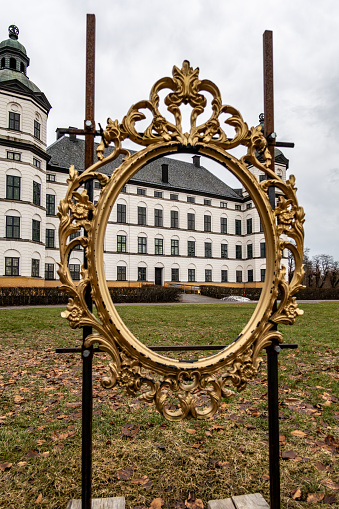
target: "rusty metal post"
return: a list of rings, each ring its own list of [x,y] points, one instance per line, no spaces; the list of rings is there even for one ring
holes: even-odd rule
[[[270,505],[271,509],[280,509],[280,474],[279,423],[278,381],[278,355],[280,348],[277,342],[272,342],[272,345],[266,349],[267,353],[268,403],[269,431],[269,460],[270,482]],[[272,31],[265,31],[263,35],[264,85],[264,135],[268,143],[268,147],[271,154],[271,170],[275,172],[275,158],[274,151],[275,143],[274,120],[274,97],[273,74],[273,35]],[[275,207],[275,187],[270,187],[268,197],[273,210]],[[275,302],[273,309],[273,314],[278,307]],[[271,330],[278,330],[275,324]]]
[[[92,334],[92,328],[86,325],[83,329],[83,336],[82,357],[83,363],[82,398],[82,509],[91,509],[92,467],[92,414],[93,408],[92,385],[92,369],[93,347],[85,348],[85,341],[88,335]],[[85,114],[84,129],[89,133],[95,132],[94,111],[95,81],[95,15],[91,14],[87,14],[86,47],[86,93]],[[85,135],[85,169],[92,165],[94,161],[94,136],[92,135]],[[85,187],[90,201],[93,201],[93,181],[86,181]],[[90,287],[88,286],[85,297],[86,303],[91,312],[93,308]],[[84,257],[84,267],[87,268],[87,259],[85,250]]]

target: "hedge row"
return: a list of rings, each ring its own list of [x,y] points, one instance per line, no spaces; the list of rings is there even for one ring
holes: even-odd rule
[[[63,305],[68,302],[68,296],[64,293],[60,291],[56,287],[52,288],[26,287],[0,287],[0,306],[12,306],[35,305],[53,305],[58,304]]]
[[[2,287],[0,290],[0,306],[13,306],[36,305],[63,305],[67,304],[69,296],[55,288],[13,287]],[[110,292],[113,302],[118,303],[132,303],[137,302],[141,303],[162,302],[174,302],[179,300],[180,289],[168,287],[154,286],[144,286],[140,288],[134,287],[129,288],[121,287],[111,288]]]
[[[244,296],[252,300],[258,300],[260,297],[261,289],[255,288],[235,288],[229,288],[218,286],[200,286],[201,294],[218,299],[234,295],[240,296]],[[339,300],[339,287],[335,288],[313,288],[307,287],[296,294],[297,300]]]
[[[179,300],[181,290],[174,287],[152,286],[132,287],[114,287],[109,289],[111,297],[114,303],[143,303],[166,302],[175,302]]]

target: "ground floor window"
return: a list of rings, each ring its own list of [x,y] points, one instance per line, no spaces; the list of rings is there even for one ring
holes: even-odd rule
[[[205,282],[211,282],[212,280],[212,270],[210,269],[205,269]]]
[[[5,275],[8,276],[18,276],[19,274],[19,258],[17,257],[5,257]]]
[[[138,267],[138,281],[146,281],[146,267]]]
[[[241,283],[242,281],[242,271],[238,270],[236,272],[236,281],[237,283]]]
[[[126,266],[117,266],[117,281],[126,281]]]
[[[171,271],[171,281],[174,282],[179,282],[179,268],[172,268]]]
[[[248,282],[253,282],[253,271],[254,270],[250,269],[248,271]]]
[[[39,277],[40,260],[38,259],[32,259],[31,274],[32,277]]]
[[[188,282],[195,282],[195,269],[188,269]]]
[[[221,270],[221,282],[227,282],[228,280],[228,271],[226,270]]]
[[[45,263],[45,279],[48,280],[54,280],[54,264],[52,263]]]
[[[265,277],[266,269],[262,269],[260,270],[261,278],[261,282],[264,282],[265,281]]]
[[[74,280],[80,280],[80,265],[78,264],[69,264],[69,269],[71,277]]]

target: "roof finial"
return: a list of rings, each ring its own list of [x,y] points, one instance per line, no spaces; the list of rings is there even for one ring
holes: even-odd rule
[[[16,40],[18,39],[19,31],[18,27],[15,25],[10,25],[8,29],[9,33],[9,38],[12,39]]]

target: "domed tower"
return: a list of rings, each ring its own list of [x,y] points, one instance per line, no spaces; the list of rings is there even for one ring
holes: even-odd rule
[[[1,286],[39,286],[44,284],[45,251],[46,197],[46,166],[48,158],[46,151],[46,131],[47,119],[51,106],[44,94],[27,76],[27,68],[30,62],[25,48],[18,40],[19,29],[12,24],[9,28],[9,38],[0,43],[0,210],[1,216],[0,229],[0,272]]]

